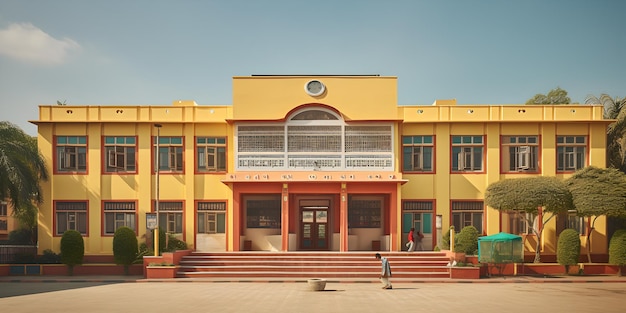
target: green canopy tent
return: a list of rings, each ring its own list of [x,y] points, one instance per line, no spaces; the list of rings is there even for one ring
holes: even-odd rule
[[[481,263],[491,263],[495,264],[510,263],[519,263],[523,262],[523,244],[522,237],[517,235],[501,232],[500,233],[488,236],[483,236],[478,238],[478,261]]]

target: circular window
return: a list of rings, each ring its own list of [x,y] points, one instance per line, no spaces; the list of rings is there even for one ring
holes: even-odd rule
[[[325,86],[321,81],[317,80],[311,80],[306,83],[304,87],[306,93],[310,95],[311,96],[318,96],[324,93],[325,91]]]

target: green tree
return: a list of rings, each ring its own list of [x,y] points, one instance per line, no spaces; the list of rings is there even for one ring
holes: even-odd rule
[[[134,231],[128,227],[119,227],[115,232],[113,240],[113,249],[114,259],[116,264],[124,266],[124,271],[125,275],[129,275],[129,266],[133,264],[137,259],[139,249],[138,246],[138,241]]]
[[[587,96],[585,103],[590,104],[602,105],[604,109],[604,118],[608,119],[617,120],[607,126],[607,145],[606,149],[607,157],[607,167],[614,167],[626,173],[626,98],[621,98],[617,97],[613,98],[606,94],[602,94],[598,97],[591,95]]]
[[[576,230],[572,229],[566,229],[560,233],[557,244],[557,262],[560,264],[565,266],[565,274],[569,273],[569,266],[578,264],[580,255],[580,251],[581,247],[579,234]]]
[[[0,199],[8,199],[13,207],[13,214],[23,227],[29,228],[34,234],[37,224],[37,209],[36,205],[43,201],[42,193],[39,182],[48,179],[48,174],[44,158],[39,152],[36,139],[26,134],[18,127],[8,122],[0,122]]]
[[[609,264],[617,265],[619,266],[618,275],[620,276],[622,275],[621,268],[622,266],[626,265],[626,229],[621,229],[616,231],[613,235],[610,240],[609,247]]]
[[[626,217],[626,174],[614,168],[601,168],[589,166],[578,171],[565,181],[565,184],[572,194],[574,206],[578,216],[593,218],[587,233],[587,252],[588,262],[591,262],[590,246],[591,238],[595,228],[595,222],[599,216],[622,217]]]
[[[537,242],[535,250],[535,263],[540,262],[540,250],[541,239],[544,227],[547,223],[559,213],[566,212],[573,207],[572,196],[568,189],[563,182],[553,177],[538,176],[534,177],[500,180],[489,185],[486,190],[485,197],[485,204],[497,210],[507,212],[520,212],[529,213],[534,216],[539,216],[540,209],[543,216],[542,220],[538,220],[535,227],[534,221],[528,220],[525,214],[521,214],[524,218],[527,225],[537,237]]]
[[[547,95],[541,94],[537,94],[526,102],[527,105],[532,105],[539,104],[537,105],[546,104],[572,104],[571,99],[567,96],[568,92],[558,87],[549,91]]]
[[[475,255],[478,249],[478,241],[479,233],[477,229],[473,226],[464,226],[455,238],[457,242],[455,246],[455,252],[462,252],[468,255]]]
[[[62,236],[61,241],[61,262],[68,267],[68,274],[72,277],[74,266],[79,265],[83,263],[84,253],[84,240],[82,236],[78,231],[74,230],[66,230]]]

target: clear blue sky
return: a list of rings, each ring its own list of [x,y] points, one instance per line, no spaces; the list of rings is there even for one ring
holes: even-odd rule
[[[36,127],[27,121],[38,119],[37,105],[65,101],[70,105],[169,105],[175,99],[191,99],[201,105],[232,104],[232,77],[256,74],[376,74],[398,77],[398,104],[430,104],[436,99],[456,98],[460,104],[517,104],[557,87],[567,90],[573,102],[583,103],[587,95],[606,93],[614,97],[626,97],[626,1],[616,0],[520,0],[430,1],[406,0],[315,0],[230,0],[212,1],[118,0],[96,1],[68,0],[0,0],[0,119],[13,122],[30,134],[36,134]]]

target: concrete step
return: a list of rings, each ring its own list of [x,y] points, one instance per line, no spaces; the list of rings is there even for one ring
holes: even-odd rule
[[[346,278],[377,279],[380,275],[380,261],[375,259],[372,252],[262,252],[221,252],[217,253],[195,252],[181,260],[177,277],[184,278],[265,278],[269,279],[278,278]],[[386,252],[381,254],[389,259],[392,267],[393,277],[410,279],[433,278],[449,278],[448,258],[443,253],[435,252]]]

